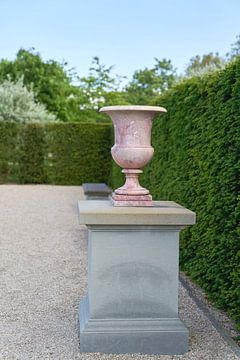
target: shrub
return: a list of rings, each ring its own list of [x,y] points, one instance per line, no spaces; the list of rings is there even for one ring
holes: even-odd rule
[[[35,121],[33,122],[51,121],[56,120],[55,115],[48,113],[44,105],[36,102],[34,98],[34,93],[26,88],[23,83],[23,77],[14,82],[7,80],[3,81],[0,85],[0,121],[12,121],[25,123]]]

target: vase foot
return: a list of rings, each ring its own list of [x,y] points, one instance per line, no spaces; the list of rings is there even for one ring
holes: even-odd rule
[[[148,194],[149,195],[120,195],[113,193],[111,199],[111,201],[114,206],[125,207],[133,207],[131,206],[138,207],[149,207],[153,206],[152,196]]]

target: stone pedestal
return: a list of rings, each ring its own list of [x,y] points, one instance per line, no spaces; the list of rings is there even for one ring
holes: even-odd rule
[[[182,354],[188,350],[188,330],[178,317],[178,268],[179,232],[184,227],[195,223],[195,214],[173,202],[154,202],[154,207],[113,207],[109,201],[79,201],[79,212],[80,224],[86,224],[88,228],[88,294],[80,303],[80,351],[85,352],[162,354]]]

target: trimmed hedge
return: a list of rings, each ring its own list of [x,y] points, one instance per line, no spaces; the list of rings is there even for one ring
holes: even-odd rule
[[[84,182],[109,182],[111,164],[110,149],[112,140],[110,124],[76,123],[54,123],[43,125],[36,123],[31,123],[24,125],[18,124],[11,122],[0,122],[0,179],[1,183],[14,180],[13,181],[21,183],[45,183],[69,185],[80,185]]]
[[[17,155],[17,137],[19,129],[19,124],[12,122],[0,122],[0,183],[4,183],[8,181],[15,180],[16,176],[16,171],[15,167]]]
[[[19,147],[17,159],[18,159],[18,170],[17,175],[20,183],[34,183],[34,184],[46,182],[46,170],[44,165],[45,153],[45,137],[44,128],[41,124],[37,123],[25,124],[27,125],[19,127],[18,139],[18,143]]]
[[[86,182],[108,182],[110,174],[111,160],[110,154],[111,140],[111,125],[95,124],[90,123],[86,124],[80,123],[54,123],[46,126],[46,138],[48,155],[47,166],[47,177],[49,183],[60,184],[70,184],[77,185]]]
[[[230,64],[223,70],[202,78],[195,78],[186,80],[162,96],[158,104],[167,108],[168,114],[159,116],[154,122],[152,140],[155,151],[153,159],[142,175],[142,183],[149,188],[155,199],[166,199],[176,201],[189,208],[197,213],[197,225],[190,227],[182,232],[180,259],[181,267],[208,293],[210,298],[220,307],[224,309],[240,324],[240,192],[240,60]],[[112,182],[114,186],[119,184],[119,174],[114,166]]]

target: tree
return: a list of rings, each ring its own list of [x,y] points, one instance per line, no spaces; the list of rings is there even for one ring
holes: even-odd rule
[[[195,56],[190,59],[190,63],[188,65],[186,69],[186,75],[190,77],[195,76],[197,76],[223,68],[226,62],[224,58],[222,58],[218,53],[214,53],[210,52],[212,53],[201,55],[203,56],[197,55]]]
[[[105,105],[121,104],[126,103],[126,100],[124,92],[120,90],[121,83],[123,79],[123,77],[117,75],[115,76],[112,74],[113,66],[108,67],[105,65],[101,64],[99,58],[95,56],[92,61],[91,67],[89,69],[89,75],[86,77],[79,78],[79,87],[83,93],[82,102],[80,106],[81,110],[88,109],[93,110],[97,110]]]
[[[226,54],[227,57],[230,61],[234,59],[238,56],[240,55],[240,34],[236,36],[236,40],[232,45],[231,43],[231,48],[230,52]]]
[[[149,104],[153,103],[156,98],[165,91],[170,88],[175,84],[177,78],[176,71],[171,62],[171,60],[164,59],[160,60],[155,57],[155,63],[154,67],[150,69],[146,68],[142,70],[138,70],[133,74],[133,78],[126,87],[127,97],[131,104]]]
[[[80,100],[81,117],[89,120],[87,121],[106,122],[110,122],[110,119],[104,114],[98,112],[99,109],[104,106],[116,105],[125,104],[127,103],[126,97],[126,93],[121,90],[121,84],[123,77],[117,75],[113,75],[113,66],[108,67],[102,64],[96,55],[93,59],[90,67],[88,76],[84,77],[78,78],[79,82],[79,91],[81,94]]]
[[[15,60],[11,61],[4,59],[0,61],[0,81],[10,78],[13,82],[23,76],[24,85],[26,85],[28,89],[32,89],[38,102],[45,104],[47,110],[55,114],[59,120],[70,121],[80,113],[78,99],[77,101],[79,90],[71,84],[73,73],[73,69],[69,70],[66,69],[67,63],[61,64],[56,61],[52,60],[44,62],[39,54],[33,49],[30,50],[20,49],[17,54]]]
[[[44,122],[57,120],[56,119],[55,115],[48,112],[43,104],[38,103],[35,101],[33,91],[27,89],[23,82],[23,78],[22,77],[14,82],[10,80],[4,80],[0,85],[0,121],[10,121],[26,123],[29,122]]]

